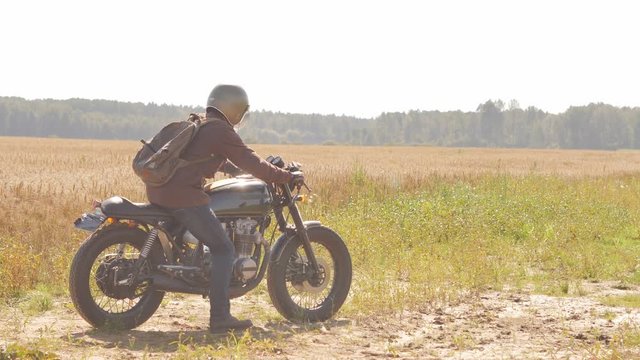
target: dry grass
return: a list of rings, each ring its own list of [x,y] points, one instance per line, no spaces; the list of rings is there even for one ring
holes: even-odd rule
[[[306,164],[309,168],[322,173],[326,172],[330,174],[350,170],[356,165],[361,166],[369,175],[392,180],[409,176],[420,178],[430,175],[456,177],[475,176],[485,174],[530,175],[554,175],[566,177],[603,176],[634,174],[640,172],[640,151],[598,151],[564,150],[507,149],[412,147],[374,147],[328,146],[262,145],[258,145],[254,147],[260,154],[276,153]]]
[[[633,174],[640,172],[640,151],[529,150],[517,149],[439,148],[423,147],[368,147],[334,146],[270,145],[254,145],[254,149],[261,155],[278,154],[287,160],[295,160],[304,164],[310,175],[333,176],[360,166],[370,175],[388,179],[401,178],[408,175],[419,177],[427,175],[456,176],[471,176],[481,174],[492,174],[527,175],[534,174],[567,176],[571,177],[602,176]],[[53,189],[81,189],[95,191],[97,187],[116,185],[132,189],[143,188],[129,169],[130,161],[140,144],[132,141],[107,141],[0,137],[0,175],[4,186],[22,183],[32,186],[43,184]]]
[[[69,265],[73,253],[86,234],[73,229],[72,222],[82,212],[88,210],[91,200],[119,194],[137,201],[144,201],[144,187],[130,169],[130,162],[139,145],[135,142],[82,140],[17,138],[0,137],[0,279],[0,297],[21,294],[42,282],[53,288],[64,289]],[[430,190],[439,191],[456,182],[473,183],[484,182],[488,199],[495,188],[501,191],[504,182],[494,181],[498,176],[512,179],[533,177],[561,179],[553,183],[558,194],[578,190],[588,194],[593,187],[615,185],[619,179],[627,179],[640,171],[640,152],[623,152],[487,149],[451,149],[419,147],[260,146],[254,146],[260,155],[279,154],[286,160],[295,160],[304,164],[309,182],[321,200],[306,211],[307,215],[329,219],[335,213],[343,217],[354,216],[353,221],[361,221],[358,214],[344,214],[333,211],[348,203],[366,207],[366,202],[381,200],[403,193]],[[631,200],[632,192],[617,193],[614,186],[609,195],[622,202]],[[563,179],[570,182],[576,179],[591,179],[595,182],[582,186],[562,185]],[[475,194],[473,188],[461,188],[461,194]],[[442,230],[455,237],[457,229]],[[364,255],[354,250],[355,260]],[[366,199],[358,198],[359,193],[367,193]],[[497,208],[502,200],[498,199],[494,204]],[[369,236],[354,232],[354,236]],[[352,239],[355,243],[367,239]],[[597,183],[598,179],[603,179],[604,184]],[[537,186],[533,180],[528,186]],[[407,261],[398,257],[397,262]]]

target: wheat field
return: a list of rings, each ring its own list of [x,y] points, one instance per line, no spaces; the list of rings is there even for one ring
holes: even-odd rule
[[[523,257],[530,257],[538,240],[551,244],[546,250],[536,249],[541,268],[557,263],[550,256],[560,242],[579,236],[598,237],[633,236],[638,207],[635,203],[639,187],[635,177],[640,171],[640,151],[609,152],[591,151],[402,147],[355,147],[333,146],[255,145],[259,155],[278,154],[286,160],[302,162],[310,185],[318,196],[316,202],[303,210],[306,217],[318,218],[341,231],[349,242],[357,272],[380,267],[379,276],[371,276],[355,286],[381,287],[394,277],[421,285],[403,295],[424,299],[448,296],[436,285],[458,279],[462,288],[522,279],[526,272],[546,271],[506,261],[498,267],[484,267],[473,270],[479,278],[473,278],[466,270],[479,254],[456,253],[458,246],[466,247],[462,240],[473,239],[484,255],[495,258],[514,252],[509,244],[521,238],[530,239],[530,244],[517,249]],[[0,277],[0,297],[18,296],[43,283],[57,293],[65,293],[68,267],[74,252],[86,234],[73,228],[72,221],[89,208],[92,200],[120,194],[136,201],[145,201],[144,187],[130,169],[130,162],[139,146],[137,142],[0,137]],[[610,247],[620,260],[611,264],[606,272],[593,271],[593,276],[610,277],[630,276],[636,259]],[[593,264],[561,264],[568,269],[563,275],[567,280],[584,275]],[[415,251],[421,251],[420,256],[436,256],[428,270],[423,261],[415,262]],[[603,244],[593,243],[593,249],[585,244],[583,251],[596,252]],[[374,301],[364,296],[351,302],[357,312],[359,301]],[[592,233],[580,229],[586,224],[598,224]],[[567,214],[551,214],[545,211],[556,206]],[[382,306],[390,306],[398,300],[390,296]],[[400,217],[415,224],[408,228],[400,222]],[[616,216],[613,211],[625,211],[626,217]],[[375,242],[382,230],[390,232]],[[439,262],[448,265],[435,271]],[[554,216],[564,220],[554,225]],[[511,213],[518,206],[526,210]],[[567,260],[573,256],[567,247]],[[613,256],[603,251],[602,257]]]

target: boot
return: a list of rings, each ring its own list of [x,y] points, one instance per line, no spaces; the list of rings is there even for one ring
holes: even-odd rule
[[[210,333],[215,334],[224,334],[230,331],[241,331],[249,328],[253,326],[252,321],[250,320],[240,320],[236,318],[231,315],[220,320],[211,320],[209,329]]]

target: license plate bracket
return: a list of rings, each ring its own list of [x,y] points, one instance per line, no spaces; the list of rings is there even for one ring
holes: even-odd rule
[[[93,212],[84,213],[78,218],[74,222],[74,226],[79,229],[92,232],[96,231],[100,226],[106,219],[107,217],[104,215],[99,207],[96,207]]]

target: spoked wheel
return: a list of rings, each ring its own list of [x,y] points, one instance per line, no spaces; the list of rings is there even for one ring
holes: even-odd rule
[[[150,274],[152,264],[158,264],[162,261],[158,250],[152,251],[146,262],[138,272],[135,265],[148,234],[140,229],[126,228],[106,228],[94,234],[84,242],[76,254],[71,267],[70,282],[70,294],[76,309],[85,320],[95,327],[105,326],[122,329],[131,329],[143,323],[156,311],[165,293],[151,290],[148,281],[137,281]]]
[[[115,314],[127,312],[134,308],[140,301],[145,291],[149,284],[144,282],[136,286],[130,286],[126,284],[133,279],[135,272],[135,264],[141,252],[131,244],[127,243],[121,243],[111,246],[103,250],[94,261],[89,277],[91,296],[98,307],[106,312]],[[149,274],[149,269],[148,263],[145,263],[140,274]]]
[[[289,242],[284,248],[280,257],[271,263],[268,278],[268,288],[271,299],[275,307],[283,316],[292,321],[306,321],[313,322],[326,320],[332,317],[340,308],[346,299],[350,288],[352,274],[351,261],[346,245],[336,233],[325,227],[317,227],[307,230],[313,250],[320,269],[318,273],[312,271],[301,241],[297,238]]]

